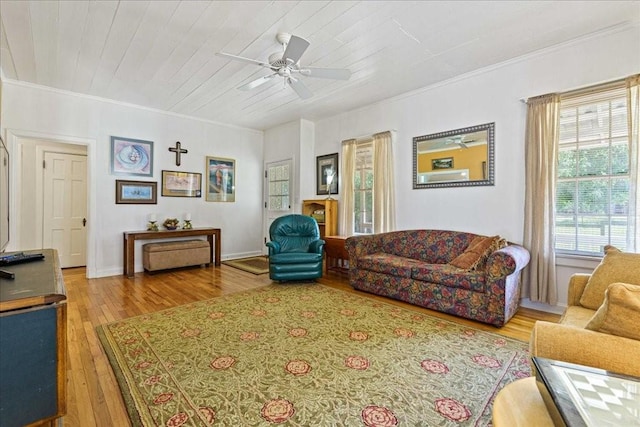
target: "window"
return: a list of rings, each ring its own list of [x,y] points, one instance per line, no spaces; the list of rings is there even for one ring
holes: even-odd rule
[[[395,193],[393,165],[393,143],[395,131],[384,131],[359,140],[354,138],[342,141],[342,169],[343,177],[348,178],[342,180],[341,187],[343,194],[339,225],[340,233],[344,235],[380,233],[395,230]]]
[[[623,84],[603,90],[591,91],[585,94],[562,97],[560,103],[559,145],[557,162],[555,246],[557,253],[584,255],[602,255],[604,245],[612,244],[622,250],[633,250],[633,224],[629,220],[629,204],[631,187],[630,170],[630,148],[627,121],[627,99]]]
[[[356,149],[356,155],[354,175],[354,234],[369,234],[373,233],[373,184],[374,180],[373,165],[373,145],[370,143],[358,145]]]
[[[267,178],[268,182],[267,195],[268,204],[267,209],[273,211],[289,210],[290,208],[290,164],[287,160],[286,162],[282,162],[270,164],[267,167]]]

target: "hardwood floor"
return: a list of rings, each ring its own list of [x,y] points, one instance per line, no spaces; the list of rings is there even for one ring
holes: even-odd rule
[[[130,425],[117,383],[95,332],[95,326],[192,302],[259,287],[272,283],[266,274],[257,276],[224,265],[220,267],[187,269],[153,275],[137,273],[133,279],[127,279],[124,275],[95,279],[85,279],[85,268],[65,269],[63,273],[68,296],[68,321],[67,414],[63,419],[64,427],[117,426],[121,427]],[[502,335],[526,341],[536,320],[558,321],[559,316],[547,313],[521,308],[513,319],[503,328],[497,328],[353,290],[348,284],[347,275],[331,272],[318,282],[332,287],[378,299]]]

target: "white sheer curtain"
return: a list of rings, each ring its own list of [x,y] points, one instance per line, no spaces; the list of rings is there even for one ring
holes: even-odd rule
[[[342,188],[342,209],[340,209],[339,234],[343,236],[352,236],[354,227],[354,179],[357,139],[349,139],[342,141],[342,167],[341,165],[343,179],[341,180]]]
[[[387,131],[373,135],[373,165],[374,180],[373,185],[373,228],[374,233],[380,233],[394,230],[396,225],[395,220],[395,180],[393,156],[393,132]]]
[[[555,227],[555,210],[556,170],[559,133],[559,113],[560,97],[556,93],[532,98],[527,101],[528,106],[525,141],[525,159],[526,169],[524,245],[530,252],[531,260],[525,271],[525,279],[523,296],[527,297],[532,301],[544,302],[553,305],[557,304],[554,231]]]
[[[629,250],[638,251],[638,243],[640,240],[640,232],[638,212],[638,204],[640,200],[640,187],[639,183],[640,175],[640,151],[639,147],[640,143],[640,75],[629,76],[625,81],[627,98],[627,115],[630,149],[630,179],[631,185],[629,203],[629,222],[628,245]]]

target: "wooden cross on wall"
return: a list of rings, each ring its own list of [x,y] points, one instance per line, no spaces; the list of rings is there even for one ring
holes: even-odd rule
[[[180,166],[181,164],[181,154],[185,154],[188,153],[188,150],[184,149],[181,148],[181,144],[178,140],[178,142],[176,142],[176,147],[170,147],[168,150],[172,152],[175,152],[176,156],[176,166]]]

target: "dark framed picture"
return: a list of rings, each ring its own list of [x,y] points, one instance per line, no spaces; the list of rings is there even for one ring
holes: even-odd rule
[[[175,197],[201,197],[201,178],[202,174],[198,173],[185,172],[162,170],[162,196]]]
[[[235,202],[236,172],[236,163],[234,159],[212,157],[207,155],[206,160],[207,188],[206,191],[206,201],[213,202]]]
[[[157,204],[157,182],[138,181],[116,180],[116,204]]]
[[[453,157],[450,157],[446,158],[432,159],[432,168],[433,170],[442,169],[449,169],[453,168]]]
[[[338,194],[338,182],[339,176],[338,157],[338,153],[329,154],[317,157],[316,173],[317,195],[323,195]]]
[[[134,175],[147,176],[151,177],[153,174],[153,142],[127,138],[111,136],[111,173],[114,175]]]

